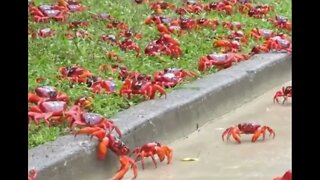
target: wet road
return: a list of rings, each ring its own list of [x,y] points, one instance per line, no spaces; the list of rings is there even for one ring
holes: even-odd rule
[[[145,169],[142,171],[140,162],[137,162],[139,170],[137,179],[155,180],[170,179],[197,179],[236,180],[271,180],[276,176],[281,176],[286,170],[291,169],[291,143],[292,138],[291,133],[291,100],[284,105],[280,104],[274,104],[272,100],[273,96],[276,91],[281,89],[281,87],[276,87],[258,98],[227,114],[220,118],[211,121],[196,132],[182,139],[177,140],[169,145],[174,151],[172,164],[167,165],[166,162],[158,163],[158,168],[154,167],[151,158],[145,160]],[[244,122],[255,123],[269,126],[275,131],[276,135],[275,140],[267,136],[264,142],[261,138],[255,143],[251,142],[251,135],[241,135],[242,144],[237,144],[233,139],[228,142],[223,142],[221,138],[222,132],[228,127]],[[184,158],[198,158],[200,161],[185,162],[180,160]],[[132,177],[131,171],[125,177],[126,180]],[[283,85],[291,85],[290,81]]]

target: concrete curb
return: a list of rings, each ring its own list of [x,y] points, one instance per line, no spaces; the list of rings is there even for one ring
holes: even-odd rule
[[[114,119],[125,136],[121,139],[131,148],[142,145],[147,142],[158,141],[165,144],[169,143],[178,138],[184,137],[203,125],[209,120],[219,117],[258,96],[270,89],[287,81],[291,80],[291,55],[279,53],[274,54],[261,54],[253,57],[248,61],[241,63],[230,68],[208,76],[183,86],[184,88],[174,91],[168,95],[167,99],[160,99],[144,102],[125,111],[119,113]],[[105,161],[98,161],[96,155],[96,141],[90,141],[87,136],[80,136],[75,139],[72,135],[60,137],[54,142],[45,144],[29,150],[28,155],[28,169],[35,168],[39,171],[38,178],[40,180],[44,179],[57,180],[89,179],[94,174],[102,174],[105,178],[112,175],[116,172],[118,160],[112,153],[109,153]]]

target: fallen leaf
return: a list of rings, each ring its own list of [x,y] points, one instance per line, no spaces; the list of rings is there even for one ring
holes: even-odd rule
[[[197,158],[184,158],[182,159],[180,160],[182,161],[186,161],[184,162],[189,161],[199,161],[199,159]]]

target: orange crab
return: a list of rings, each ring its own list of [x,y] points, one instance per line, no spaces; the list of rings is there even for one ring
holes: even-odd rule
[[[155,168],[157,168],[157,164],[154,158],[154,155],[156,155],[160,158],[159,159],[161,163],[167,156],[168,161],[167,164],[170,164],[171,160],[172,162],[173,151],[171,148],[165,145],[164,146],[157,142],[153,142],[145,144],[141,147],[138,147],[134,149],[132,153],[134,153],[136,156],[136,162],[139,158],[141,159],[142,169],[144,169],[144,160],[142,160],[146,157],[151,157],[155,166]]]
[[[119,158],[120,163],[120,167],[116,174],[115,175],[112,179],[115,180],[119,180],[123,179],[124,175],[126,174],[130,167],[130,164],[133,171],[133,179],[137,178],[138,172],[136,164],[134,160],[129,157],[125,155],[120,155]]]
[[[240,134],[253,134],[252,139],[251,141],[254,142],[261,136],[262,133],[263,137],[263,141],[265,139],[265,135],[266,131],[268,131],[270,136],[273,135],[273,139],[275,136],[275,132],[268,126],[262,126],[258,124],[248,123],[244,123],[228,128],[223,132],[222,137],[223,142],[224,140],[224,136],[227,135],[227,139],[228,141],[231,135],[240,145],[241,141],[240,138]]]

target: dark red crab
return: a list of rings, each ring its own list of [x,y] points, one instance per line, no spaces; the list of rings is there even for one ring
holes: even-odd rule
[[[240,134],[253,134],[252,139],[251,141],[254,142],[262,135],[263,137],[263,141],[265,138],[265,134],[267,130],[269,132],[269,136],[273,135],[273,139],[275,136],[275,132],[268,126],[262,126],[258,124],[247,123],[244,123],[228,128],[223,132],[222,137],[223,142],[224,140],[224,136],[227,135],[227,139],[228,141],[231,135],[240,145],[241,141],[240,138]]]
[[[56,35],[56,31],[50,28],[44,28],[37,31],[38,32],[33,32],[32,35],[33,38],[39,37],[44,38],[52,37]]]
[[[156,1],[158,2],[151,3],[149,6],[149,8],[155,12],[157,14],[161,14],[164,12],[161,10],[172,9],[170,10],[175,10],[176,8],[177,7],[173,4],[166,2],[160,1]]]
[[[77,126],[94,127],[99,127],[105,130],[108,130],[110,134],[114,129],[118,134],[120,138],[121,135],[121,132],[119,128],[115,125],[113,121],[107,119],[101,115],[96,113],[90,112],[84,112],[81,106],[75,105],[74,104],[65,114],[70,123],[70,126],[72,129]]]
[[[171,68],[167,68],[161,71],[157,71],[154,75],[154,77],[155,83],[163,87],[168,88],[174,87],[178,84],[182,82],[186,77],[195,77],[196,75],[194,72],[182,70],[183,69]]]
[[[249,56],[244,54],[238,53],[221,53],[219,54],[211,54],[206,56],[202,56],[199,61],[198,70],[200,71],[204,71],[209,68],[213,67],[217,67],[219,69],[223,69],[227,68],[231,66],[235,63],[246,60],[250,57]]]
[[[207,11],[220,11],[224,12],[229,15],[231,15],[233,12],[233,5],[225,1],[226,2],[221,1],[219,2],[213,2],[208,4],[204,6],[204,10]]]
[[[273,37],[268,39],[263,45],[267,47],[269,50],[280,51],[285,51],[289,53],[292,53],[292,44],[287,38],[280,36],[275,36]]]
[[[156,142],[153,142],[145,144],[144,145],[140,147],[137,147],[131,152],[134,153],[136,156],[135,162],[136,161],[139,159],[141,159],[142,169],[144,169],[144,158],[149,157],[151,157],[154,164],[157,169],[157,164],[155,160],[154,155],[157,155],[161,163],[167,156],[168,161],[167,164],[171,164],[170,163],[172,160],[173,154],[173,150],[169,147],[165,145],[161,145],[160,143]]]
[[[269,12],[274,10],[274,7],[269,5],[256,5],[258,6],[253,6],[250,10],[249,8],[248,15],[251,17],[260,19],[266,17]]]
[[[273,19],[269,19],[270,22],[271,20],[271,24],[272,23],[279,29],[285,29],[289,31],[291,31],[292,27],[292,25],[289,21],[287,17],[278,15]]]
[[[241,23],[239,22],[234,22],[224,21],[223,23],[222,21],[222,26],[230,30],[241,30],[243,28]]]
[[[281,104],[284,104],[287,100],[288,98],[292,98],[292,86],[288,86],[286,87],[282,87],[282,90],[276,92],[273,99],[275,103],[276,102],[279,103],[279,99],[277,98],[282,97],[283,99],[283,103]]]
[[[83,68],[79,65],[77,63],[77,65],[62,67],[59,68],[60,76],[58,77],[68,79],[72,82],[75,83],[84,83],[86,82],[88,78],[92,77],[93,75],[90,71]]]
[[[51,86],[40,86],[35,89],[34,93],[28,93],[28,102],[34,103],[38,104],[45,101],[64,101],[67,103],[69,102],[69,98],[65,93],[59,92],[58,92],[56,88]]]
[[[134,50],[136,53],[136,57],[139,57],[140,55],[140,48],[132,39],[128,38],[127,38],[119,44],[119,46],[123,51],[127,52],[129,50]]]
[[[228,40],[220,39],[214,42],[214,47],[219,47],[221,48],[221,52],[225,53],[230,52],[231,52],[235,53],[240,51],[240,39],[236,38],[238,39]]]
[[[38,23],[43,22],[47,22],[51,19],[61,22],[65,21],[66,19],[67,10],[63,7],[62,7],[55,5],[45,5],[35,6],[34,4],[30,4],[29,6],[29,10],[30,14],[34,21]]]
[[[160,38],[157,40],[153,41],[150,43],[148,45],[145,49],[145,54],[149,56],[153,56],[157,55],[162,54],[168,55],[174,58],[177,58],[181,56],[182,55],[182,51],[180,47],[180,43],[178,41],[168,34],[161,34]]]
[[[164,89],[160,86],[151,82],[151,77],[143,74],[139,74],[137,77],[129,78],[127,78],[123,84],[121,89],[120,90],[120,96],[122,96],[125,94],[127,95],[130,100],[132,93],[133,95],[137,94],[142,95],[144,96],[146,100],[155,98],[156,92],[160,92],[160,97],[164,94],[166,98],[166,93]]]
[[[104,129],[100,127],[85,127],[76,132],[75,135],[76,136],[79,134],[86,134],[91,136],[91,138],[95,137],[97,138],[99,142],[98,146],[97,155],[99,160],[104,160],[107,154],[109,149],[117,155],[126,155],[128,154],[130,150],[129,149],[124,143],[123,141],[113,135],[109,132],[108,132]]]
[[[263,39],[268,39],[275,36],[276,35],[273,30],[265,29],[256,28],[252,29],[248,36],[250,37],[250,36],[255,38],[258,39],[265,38]]]
[[[28,113],[28,122],[29,126],[31,121],[32,121],[37,125],[38,125],[40,120],[44,120],[48,127],[50,126],[50,122],[48,121],[52,120],[56,122],[61,122],[63,119],[63,117],[67,107],[67,103],[64,101],[44,101],[46,102],[42,102],[37,105],[31,106]]]
[[[86,10],[87,9],[86,6],[85,6],[78,2],[74,0],[67,0],[69,1],[61,0],[57,0],[57,1],[60,7],[61,6],[67,8],[69,11],[73,13],[74,12],[81,12]]]
[[[113,35],[101,35],[100,38],[100,40],[108,43],[115,46],[115,45],[119,45],[119,42],[118,42],[116,37]]]
[[[196,20],[198,28],[205,28],[212,29],[216,29],[216,27],[220,24],[218,20],[214,19],[211,19],[201,18]]]
[[[89,27],[89,22],[85,21],[73,21],[69,23],[69,28],[68,26],[69,29],[80,28],[84,28]]]

